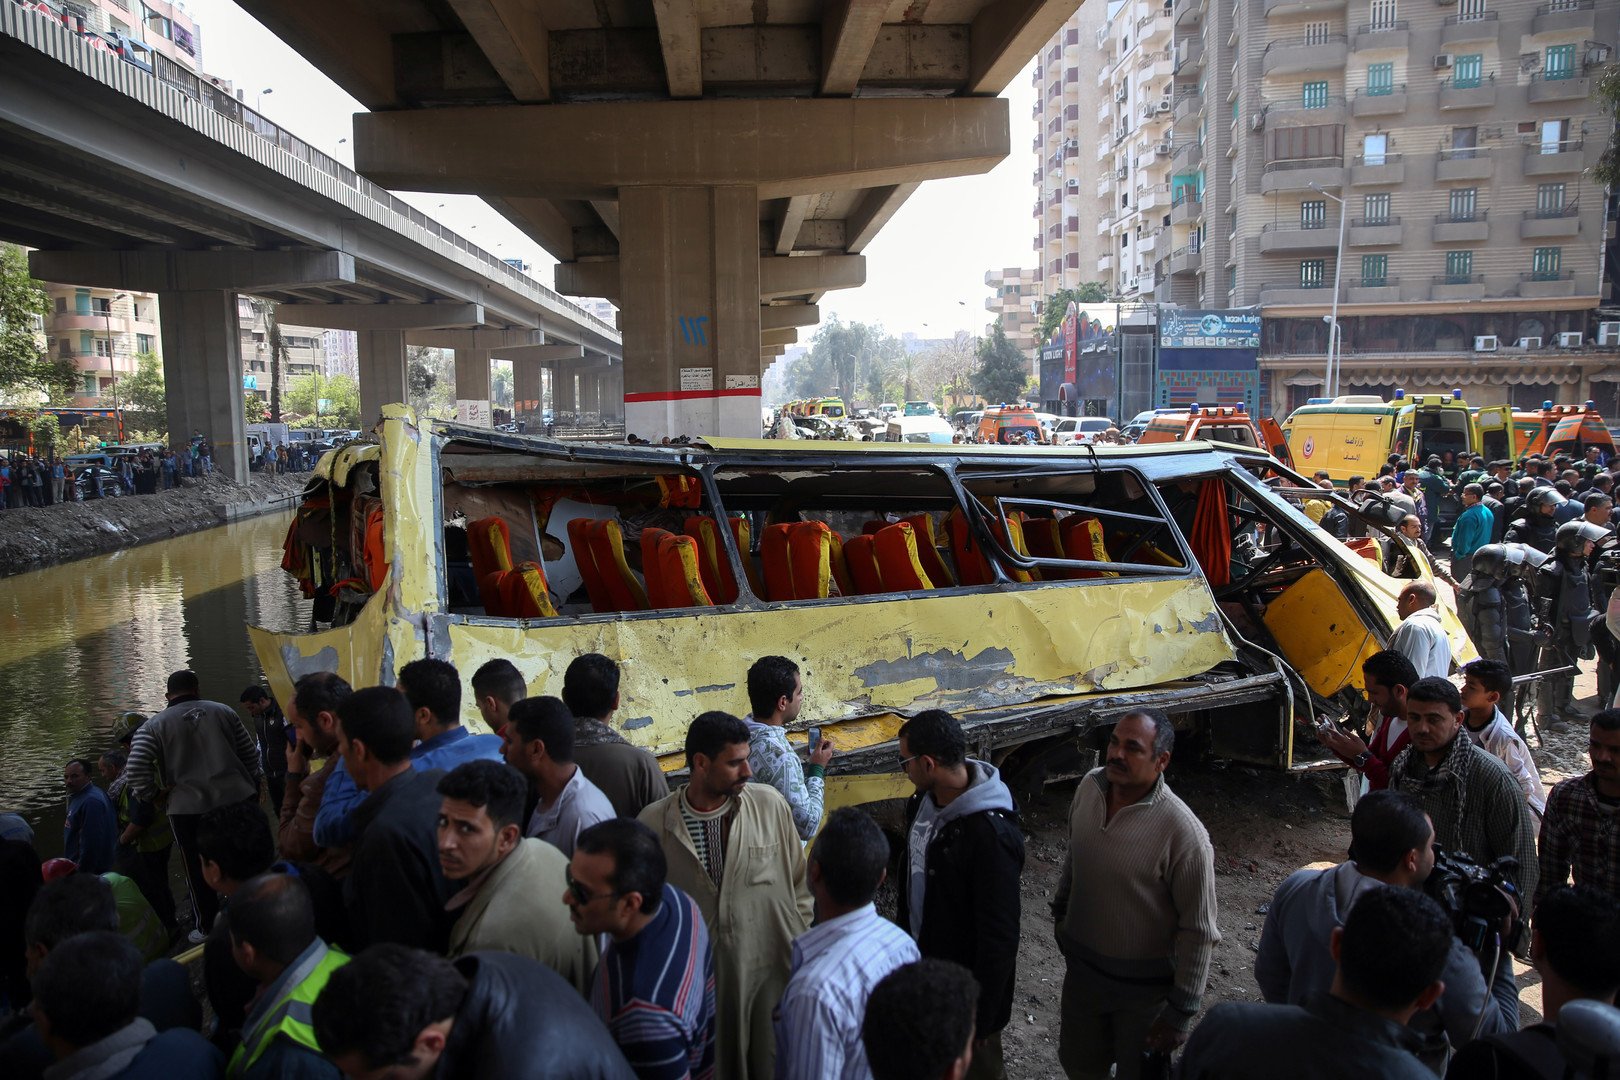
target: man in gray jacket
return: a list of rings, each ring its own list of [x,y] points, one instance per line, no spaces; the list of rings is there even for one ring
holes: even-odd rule
[[[194,945],[202,943],[218,909],[218,899],[203,879],[196,844],[197,825],[202,814],[217,807],[257,798],[261,765],[254,739],[233,709],[221,703],[201,699],[197,674],[184,669],[171,674],[167,683],[168,708],[149,719],[134,735],[125,767],[132,795],[148,802],[166,796],[166,810],[180,851],[195,922],[189,938]]]
[[[1371,890],[1388,887],[1419,889],[1434,867],[1434,826],[1410,795],[1379,789],[1360,798],[1352,818],[1352,860],[1325,870],[1300,870],[1283,882],[1269,906],[1255,962],[1255,979],[1266,1002],[1300,1005],[1314,992],[1329,990],[1336,966],[1328,945],[1335,929],[1342,926],[1352,905]],[[1432,1008],[1419,1013],[1409,1025],[1429,1040],[1423,1059],[1438,1071],[1448,1055],[1442,1033],[1455,1051],[1476,1036],[1476,1021],[1483,1015],[1477,1035],[1517,1031],[1519,1024],[1518,990],[1507,953],[1503,953],[1488,997],[1479,959],[1456,937],[1442,975],[1445,990]]]

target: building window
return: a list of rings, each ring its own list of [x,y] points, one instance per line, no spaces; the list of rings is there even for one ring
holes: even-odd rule
[[[1454,60],[1452,86],[1459,89],[1478,88],[1481,84],[1483,71],[1483,54],[1458,55]]]
[[[1472,273],[1472,251],[1451,251],[1446,253],[1445,266],[1445,278],[1447,284],[1466,284],[1471,281]]]
[[[1397,10],[1396,0],[1370,0],[1369,9],[1369,19],[1370,29],[1375,31],[1395,29]]]
[[[1449,193],[1449,204],[1450,220],[1454,222],[1471,222],[1475,220],[1477,205],[1477,188],[1472,187],[1468,188],[1452,189]]]
[[[1561,80],[1575,77],[1575,55],[1576,45],[1572,44],[1548,46],[1545,52],[1544,71],[1544,78],[1548,80]]]
[[[99,337],[94,339],[94,352],[96,356],[105,358],[112,356],[111,341],[104,337]]]
[[[1325,216],[1326,200],[1308,200],[1301,203],[1300,218],[1300,228],[1305,229],[1322,229],[1326,223]]]
[[[1566,185],[1562,182],[1537,184],[1537,194],[1536,217],[1558,217],[1563,215],[1565,208],[1565,195]]]
[[[1459,0],[1456,18],[1458,22],[1469,22],[1484,19],[1486,12],[1486,0]]]
[[[1451,145],[1449,156],[1452,160],[1463,159],[1471,159],[1476,156],[1478,128],[1474,126],[1456,127],[1452,128]]]
[[[1553,119],[1540,122],[1540,153],[1544,155],[1559,153],[1572,148],[1568,144],[1569,121],[1565,119]]]
[[[83,393],[87,396],[96,396],[99,392],[99,381],[96,375],[90,374],[83,375]]]
[[[1299,287],[1303,289],[1320,288],[1324,286],[1325,280],[1325,260],[1319,258],[1315,259],[1301,260],[1299,267]]]
[[[1327,21],[1319,21],[1306,24],[1304,38],[1305,44],[1313,46],[1327,44],[1331,37],[1331,23]]]
[[[90,355],[93,351],[92,340],[93,336],[90,331],[84,330],[79,330],[79,342],[78,353],[82,355]]]
[[[1539,247],[1534,249],[1532,261],[1532,279],[1539,281],[1558,280],[1561,276],[1561,247]]]
[[[59,295],[55,297],[55,310],[57,315],[62,315],[66,314],[67,304],[66,296]]]
[[[1235,266],[1230,266],[1226,268],[1227,293],[1235,291],[1237,278]]]
[[[137,350],[141,353],[152,353],[153,339],[151,335],[141,334],[137,334]]]
[[[1394,66],[1393,62],[1387,62],[1367,65],[1367,88],[1366,93],[1370,96],[1386,96],[1393,93],[1393,78]]]
[[[1365,194],[1364,200],[1363,225],[1385,225],[1389,223],[1391,200],[1389,193]]]
[[[1314,81],[1303,84],[1303,107],[1309,109],[1327,108],[1329,83],[1325,81]]]
[[[1363,136],[1363,144],[1362,163],[1369,166],[1385,164],[1388,142],[1388,135],[1383,133],[1367,134]]]
[[[1376,255],[1363,255],[1361,261],[1361,287],[1382,287],[1386,285],[1387,279],[1387,255],[1378,254]]]
[[[75,293],[75,313],[79,315],[91,315],[91,301],[89,289],[77,289]]]

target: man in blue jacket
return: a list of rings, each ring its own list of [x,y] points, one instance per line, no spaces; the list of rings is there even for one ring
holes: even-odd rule
[[[1492,541],[1495,523],[1494,514],[1484,502],[1484,488],[1476,483],[1469,483],[1462,488],[1463,511],[1454,524],[1451,536],[1452,553],[1451,576],[1457,582],[1461,583],[1470,571],[1473,552]]]
[[[117,815],[110,799],[91,779],[91,764],[87,759],[77,758],[69,761],[64,769],[64,783],[69,793],[64,838],[64,856],[75,863],[81,871],[98,875],[112,870],[118,837]]]

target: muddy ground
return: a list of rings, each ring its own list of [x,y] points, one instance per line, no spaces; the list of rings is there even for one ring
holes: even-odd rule
[[[1340,773],[1296,777],[1218,762],[1172,764],[1167,776],[1170,787],[1192,807],[1209,831],[1214,849],[1221,943],[1216,948],[1204,1001],[1205,1008],[1227,1001],[1260,1001],[1252,968],[1265,905],[1286,876],[1306,865],[1340,863],[1350,840]],[[1057,1058],[1063,962],[1054,942],[1048,905],[1066,852],[1066,817],[1075,782],[1052,786],[1024,812],[1028,854],[1023,879],[1023,927],[1012,1021],[1003,1036],[1008,1076],[1020,1080],[1063,1077]],[[1586,727],[1577,725],[1565,732],[1530,737],[1530,748],[1546,785],[1588,771]],[[1540,990],[1535,973],[1516,963],[1521,990],[1521,1017],[1526,1024],[1540,1020]],[[1589,671],[1577,683],[1577,699],[1588,713],[1597,709],[1595,678]]]

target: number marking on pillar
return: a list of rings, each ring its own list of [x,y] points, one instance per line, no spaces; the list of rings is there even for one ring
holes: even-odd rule
[[[689,345],[698,345],[703,346],[707,344],[705,324],[710,320],[707,316],[682,316],[678,319],[684,342]]]

